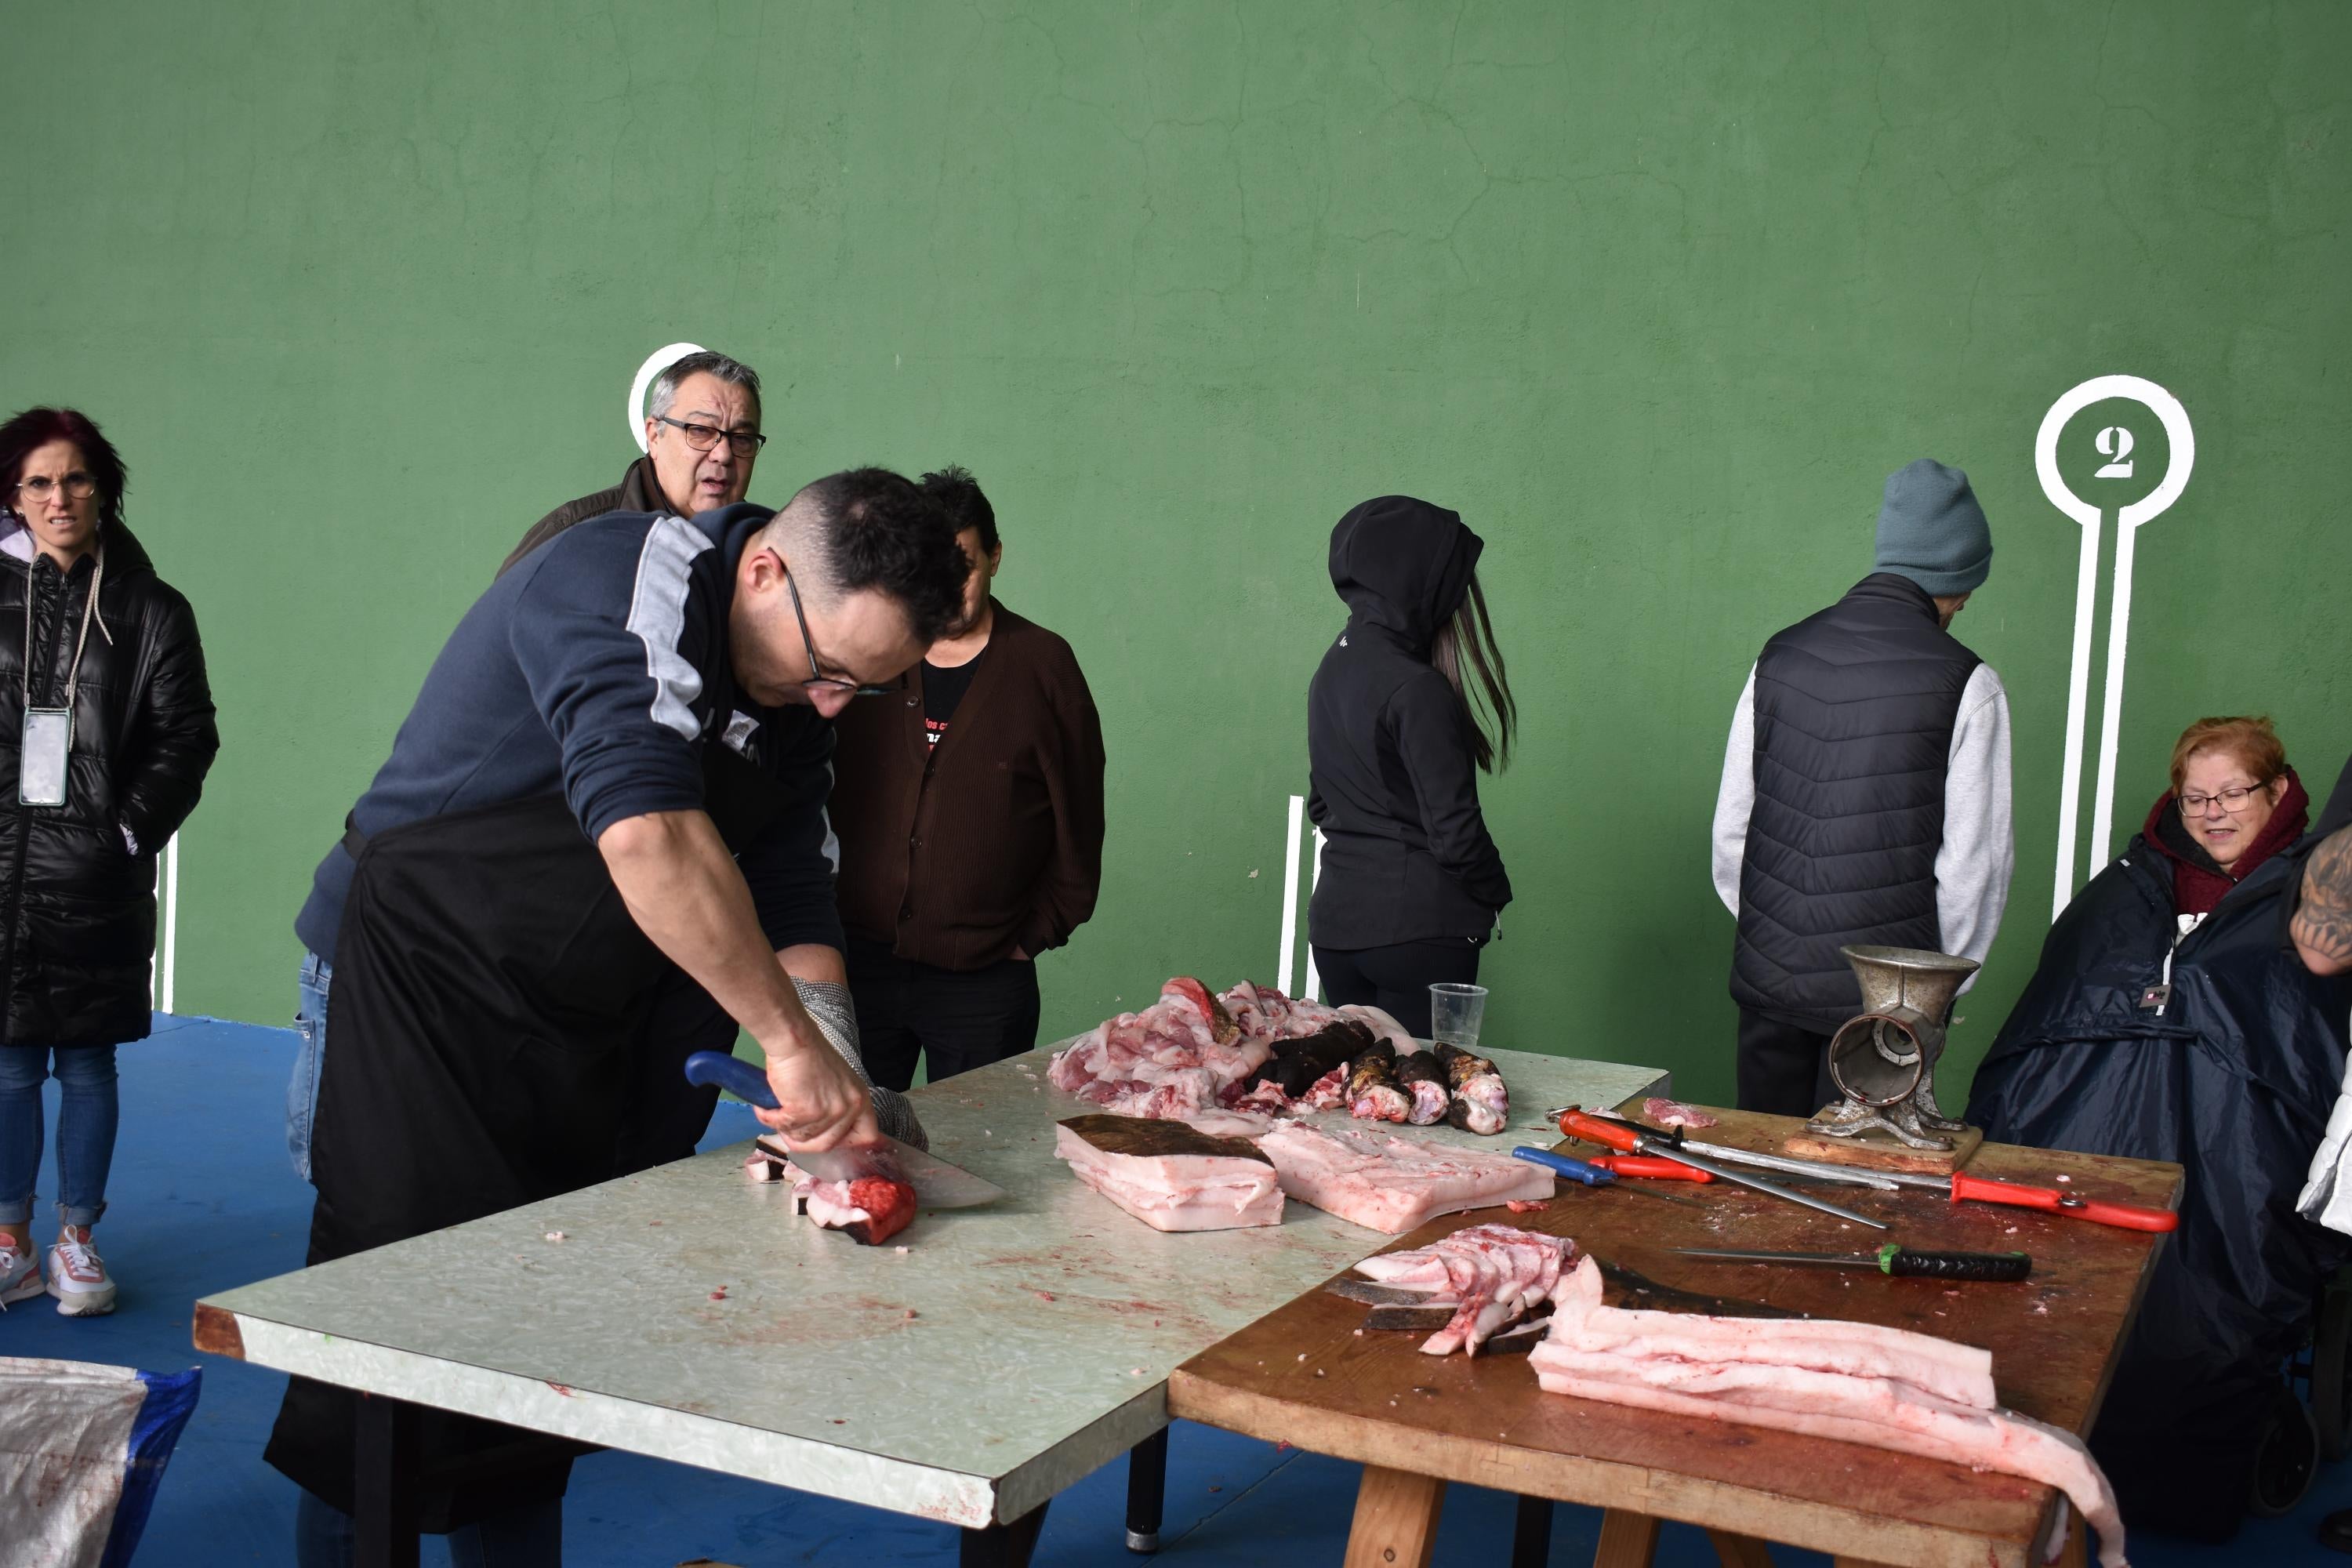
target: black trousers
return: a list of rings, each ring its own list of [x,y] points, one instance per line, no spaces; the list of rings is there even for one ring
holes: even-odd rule
[[[1809,1118],[1839,1098],[1829,1074],[1827,1054],[1831,1036],[1774,1020],[1757,1011],[1742,1007],[1739,1012],[1737,1043],[1738,1108],[1746,1110]]]
[[[926,1058],[929,1081],[935,1082],[1035,1048],[1042,1007],[1034,963],[1008,959],[978,971],[958,972],[897,957],[889,946],[852,937],[845,955],[866,1067],[877,1085],[902,1092],[911,1089],[919,1058]]]
[[[1313,947],[1314,959],[1326,994],[1333,1005],[1370,1005],[1392,1016],[1411,1035],[1429,1038],[1432,1023],[1431,984],[1439,983],[1475,984],[1484,939],[1465,938],[1407,942],[1354,951]]]

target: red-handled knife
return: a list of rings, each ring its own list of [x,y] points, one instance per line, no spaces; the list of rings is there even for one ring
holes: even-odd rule
[[[1703,1184],[1714,1182],[1714,1175],[1675,1160],[1653,1156],[1621,1154],[1593,1155],[1586,1163],[1622,1176],[1656,1180],[1682,1181]]]

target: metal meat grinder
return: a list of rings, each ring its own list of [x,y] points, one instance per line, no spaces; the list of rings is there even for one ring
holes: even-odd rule
[[[1860,981],[1864,1010],[1840,1027],[1828,1045],[1829,1073],[1844,1100],[1822,1111],[1807,1124],[1809,1133],[1851,1139],[1883,1131],[1912,1149],[1942,1152],[1956,1147],[1947,1133],[1965,1131],[1965,1123],[1944,1117],[1934,1092],[1935,1066],[1944,1048],[1952,1007],[1960,985],[1980,967],[1976,961],[1927,950],[1849,944],[1840,949]]]

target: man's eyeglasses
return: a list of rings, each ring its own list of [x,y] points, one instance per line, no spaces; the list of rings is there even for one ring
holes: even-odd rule
[[[843,693],[854,698],[887,694],[889,688],[861,684],[849,680],[820,676],[812,639],[796,587],[788,570],[785,575],[787,588],[807,655],[812,677],[799,683],[813,696],[828,693]]]
[[[2219,804],[2224,812],[2234,815],[2243,811],[2251,795],[2266,786],[2261,784],[2226,788],[2212,795],[2196,794],[2182,794],[2178,801],[2184,813],[2196,816],[2205,816],[2210,805]]]
[[[45,503],[61,488],[68,498],[78,500],[89,499],[96,491],[96,480],[89,473],[77,470],[67,474],[60,481],[45,476],[21,480],[16,488],[26,499],[37,504]]]
[[[665,416],[655,416],[659,422],[680,430],[688,445],[697,451],[709,451],[724,437],[735,456],[747,458],[754,458],[769,438],[760,432],[746,430],[725,430],[708,425],[677,420]]]

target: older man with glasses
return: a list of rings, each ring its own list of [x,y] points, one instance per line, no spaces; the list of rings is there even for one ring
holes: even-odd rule
[[[744,500],[756,460],[768,437],[761,433],[761,382],[752,368],[723,353],[700,350],[677,360],[662,371],[649,388],[645,416],[646,454],[631,465],[618,485],[565,502],[532,525],[501,566],[502,574],[550,539],[588,518],[616,510],[669,512],[685,518]]]

